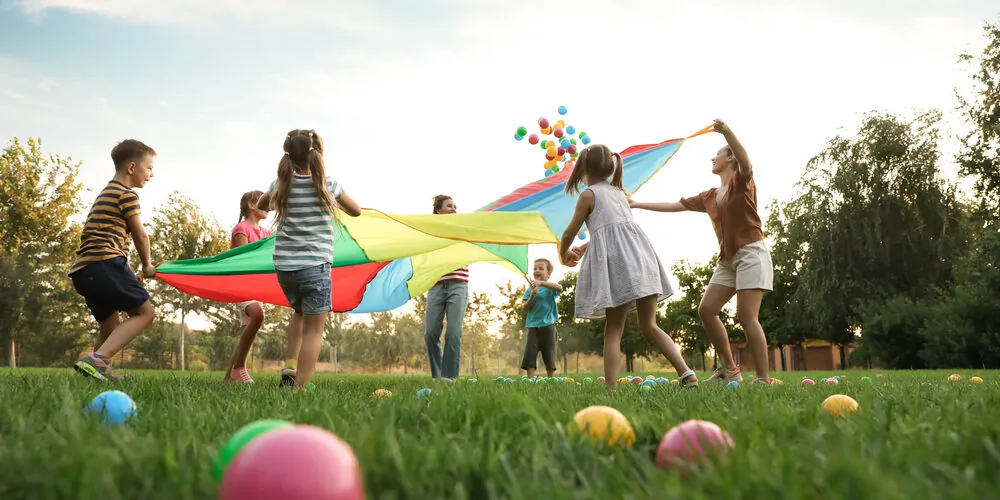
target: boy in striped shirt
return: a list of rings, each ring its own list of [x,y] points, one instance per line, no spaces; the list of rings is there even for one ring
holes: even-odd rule
[[[144,278],[155,277],[155,267],[151,264],[149,239],[141,222],[139,200],[132,188],[142,188],[153,175],[154,150],[140,141],[130,139],[121,142],[111,150],[111,155],[116,171],[114,177],[103,189],[92,206],[83,229],[77,257],[69,273],[76,291],[82,296],[99,326],[99,332],[93,350],[73,366],[82,375],[101,381],[122,379],[113,371],[111,358],[153,321],[154,311],[147,292],[126,262],[130,236],[138,251],[142,264],[141,271]],[[120,320],[119,311],[126,311],[130,317],[124,321]]]

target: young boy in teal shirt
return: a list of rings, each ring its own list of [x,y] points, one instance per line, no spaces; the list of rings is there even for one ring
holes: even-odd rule
[[[528,377],[533,377],[537,366],[537,355],[541,352],[548,376],[552,378],[556,369],[556,335],[555,324],[558,320],[558,312],[556,300],[562,289],[561,285],[548,281],[553,270],[553,264],[548,259],[536,259],[533,266],[533,273],[534,281],[523,297],[524,308],[527,314],[526,323],[528,334],[521,368],[526,371]]]

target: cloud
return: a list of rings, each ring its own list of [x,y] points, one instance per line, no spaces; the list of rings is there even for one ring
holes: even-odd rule
[[[15,0],[11,3],[29,15],[40,19],[48,10],[61,10],[123,19],[127,21],[161,25],[188,25],[206,28],[216,24],[234,24],[246,27],[266,28],[270,27],[297,28],[326,27],[349,33],[379,32],[385,28],[372,4],[363,0],[302,0],[294,2],[286,2],[279,0],[172,0],[168,1],[150,0]]]
[[[309,33],[310,49],[294,55],[283,66],[246,64],[237,78],[194,79],[190,95],[148,92],[149,102],[101,101],[120,88],[84,87],[62,75],[45,75],[0,61],[0,107],[10,119],[0,119],[0,130],[44,134],[53,150],[83,158],[89,187],[105,182],[107,149],[126,134],[148,140],[160,153],[157,176],[141,196],[150,209],[177,188],[226,225],[235,222],[234,201],[246,190],[264,188],[274,175],[283,136],[290,128],[315,127],[327,140],[327,167],[363,205],[399,213],[427,212],[430,197],[441,192],[454,196],[462,210],[472,210],[542,175],[541,153],[511,139],[514,129],[567,104],[570,122],[615,149],[687,135],[719,116],[729,121],[754,158],[762,208],[770,198],[788,199],[806,161],[843,125],[850,131],[860,114],[870,109],[951,108],[953,88],[964,76],[956,73],[955,56],[981,37],[978,27],[985,7],[966,1],[952,12],[933,2],[907,2],[906,6],[864,12],[862,0],[828,3],[765,0],[761,3],[581,0],[577,2],[453,1],[440,17],[441,2],[420,2],[422,20],[415,22],[379,3],[298,1],[293,8],[266,1],[169,2],[89,0],[20,0],[19,7],[38,16],[54,9],[106,16],[133,22],[177,25],[193,30],[214,30],[216,25],[239,25],[263,34],[295,26],[356,30],[357,44]],[[666,264],[684,257],[704,262],[717,248],[710,222],[703,214],[636,214]],[[706,166],[722,140],[713,134],[692,140],[636,197],[644,201],[671,200],[703,190],[717,183]],[[483,264],[473,275],[473,289],[488,291],[513,275]],[[538,246],[531,255],[554,258],[553,246]],[[37,87],[48,76],[58,77],[46,93]]]

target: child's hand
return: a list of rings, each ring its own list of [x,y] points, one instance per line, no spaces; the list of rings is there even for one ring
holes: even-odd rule
[[[563,264],[569,267],[575,267],[578,263],[581,257],[577,250],[579,250],[574,248],[569,250],[563,255],[561,257]]]
[[[149,264],[142,264],[142,276],[145,278],[154,278],[156,275],[156,271],[155,267]]]

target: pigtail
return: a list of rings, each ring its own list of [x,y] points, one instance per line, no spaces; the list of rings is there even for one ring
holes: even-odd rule
[[[566,183],[565,191],[567,194],[574,195],[579,193],[579,186],[582,182],[587,168],[589,148],[588,148],[581,151],[578,158],[573,166],[572,171]]]
[[[612,160],[614,171],[610,184],[615,187],[625,192],[623,185],[623,161],[619,153],[616,152],[612,154]]]
[[[277,179],[274,192],[270,199],[270,204],[269,208],[276,213],[275,222],[280,225],[287,217],[287,207],[291,184],[293,179],[293,172],[294,166],[288,153],[286,152],[279,161],[277,172]],[[286,146],[290,140],[286,139]]]

